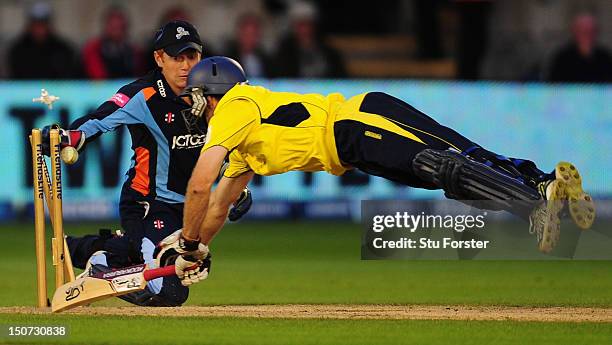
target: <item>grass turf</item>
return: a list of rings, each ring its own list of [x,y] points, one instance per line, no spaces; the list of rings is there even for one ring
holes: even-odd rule
[[[192,287],[189,305],[246,304],[327,303],[436,304],[516,305],[527,306],[533,305],[612,306],[612,266],[606,261],[360,261],[360,233],[358,225],[343,223],[286,223],[245,223],[229,226],[220,233],[211,246],[213,257],[212,274],[208,280]],[[0,227],[3,240],[0,245],[4,260],[0,261],[0,271],[6,277],[20,277],[20,279],[1,279],[0,285],[3,291],[0,306],[35,305],[35,262],[32,224],[13,224]],[[97,226],[93,224],[78,225],[66,224],[66,233],[77,235],[96,232]],[[99,302],[103,305],[125,305],[120,300]],[[52,286],[53,270],[48,269],[48,281]]]
[[[0,338],[0,344],[21,344],[44,343],[71,344],[271,344],[428,344],[535,344],[539,345],[552,344],[609,344],[612,339],[612,328],[609,324],[587,323],[556,323],[481,321],[457,321],[361,320],[309,320],[222,318],[171,318],[131,317],[95,317],[60,315],[48,316],[0,315],[0,324],[53,325],[68,326],[69,336],[54,338],[10,338],[5,335]]]
[[[193,287],[188,305],[229,304],[340,303],[547,305],[612,306],[612,269],[606,261],[360,261],[360,233],[358,225],[329,223],[244,223],[226,228],[213,243],[214,261],[212,275],[208,280]],[[5,325],[64,325],[69,327],[69,336],[61,338],[11,338],[0,335],[0,344],[18,343],[99,344],[197,344],[402,344],[406,343],[431,344],[574,344],[578,343],[607,344],[612,343],[612,326],[604,323],[551,323],[500,321],[378,320],[257,319],[220,317],[206,318],[50,315],[18,315],[0,314],[0,324]],[[4,260],[0,261],[0,273],[16,279],[1,279],[0,284],[3,292],[0,305],[35,305],[35,280],[33,230],[31,223],[0,226],[3,240],[0,245]],[[92,224],[78,225],[66,224],[68,234],[93,233],[97,227]],[[104,305],[126,305],[115,299],[98,303]],[[53,270],[49,269],[48,281],[53,282]]]

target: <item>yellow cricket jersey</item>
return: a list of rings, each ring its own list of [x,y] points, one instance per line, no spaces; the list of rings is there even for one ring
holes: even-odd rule
[[[272,175],[292,171],[326,171],[335,175],[342,175],[348,169],[339,161],[333,134],[333,126],[336,112],[344,103],[344,97],[340,94],[336,93],[325,96],[318,94],[302,94],[283,92],[273,92],[262,87],[246,85],[235,85],[219,102],[209,123],[206,143],[202,151],[214,146],[222,146],[230,151],[229,166],[223,176],[234,177],[251,170],[260,175]]]

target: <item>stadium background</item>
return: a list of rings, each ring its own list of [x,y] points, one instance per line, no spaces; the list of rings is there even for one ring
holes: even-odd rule
[[[384,90],[405,100],[442,122],[495,151],[510,155],[530,158],[548,169],[561,160],[572,161],[582,169],[587,189],[599,196],[612,195],[612,186],[609,182],[612,169],[612,156],[602,153],[610,140],[612,128],[612,111],[610,105],[611,86],[589,85],[555,85],[482,82],[478,83],[394,80],[308,81],[278,80],[253,80],[253,82],[277,90],[330,93],[339,89],[347,96],[370,90]],[[6,132],[5,140],[10,143],[1,149],[7,163],[0,173],[1,181],[10,181],[0,191],[0,215],[3,220],[31,217],[31,177],[29,145],[26,139],[28,128],[54,122],[67,123],[91,109],[121,86],[123,81],[101,82],[91,85],[84,81],[66,82],[0,82],[0,119]],[[297,172],[258,179],[252,185],[255,204],[248,218],[258,218],[357,219],[359,215],[359,200],[366,199],[440,198],[441,193],[403,187],[382,179],[357,173],[341,178],[319,172],[311,176]],[[119,192],[132,155],[126,131],[104,136],[100,142],[92,145],[83,153],[76,165],[64,169],[65,194],[64,213],[67,220],[116,218]],[[43,86],[62,98],[51,112],[30,102]]]
[[[572,23],[578,15],[589,13],[597,22],[598,45],[612,48],[612,7],[610,1],[388,1],[372,9],[367,2],[351,1],[349,7],[335,6],[323,1],[308,3],[292,0],[168,2],[162,0],[118,2],[57,0],[46,2],[24,1],[3,1],[0,5],[0,119],[7,144],[0,149],[5,162],[0,177],[6,184],[0,191],[0,221],[27,220],[32,215],[30,157],[27,134],[30,128],[54,122],[66,124],[93,109],[136,75],[136,69],[118,79],[98,78],[94,80],[84,72],[74,73],[75,80],[26,79],[11,71],[10,57],[13,44],[35,19],[42,19],[80,55],[89,40],[100,35],[109,11],[117,8],[126,22],[125,41],[139,49],[145,60],[150,56],[147,48],[154,29],[168,12],[177,11],[197,25],[205,43],[205,52],[224,54],[240,32],[240,17],[249,14],[258,17],[261,32],[257,43],[273,63],[283,48],[283,37],[291,36],[292,25],[299,20],[311,20],[319,33],[316,37],[339,54],[344,73],[340,79],[332,72],[313,78],[269,70],[264,76],[250,76],[251,82],[276,90],[328,93],[338,91],[348,96],[368,91],[385,91],[400,98],[486,147],[503,154],[532,159],[547,170],[560,160],[571,160],[582,169],[587,189],[600,198],[612,195],[609,175],[612,170],[612,159],[605,149],[611,138],[612,126],[611,87],[609,82],[588,83],[552,83],[549,71],[555,52],[572,39]],[[408,199],[441,198],[440,193],[402,187],[381,179],[352,172],[340,178],[321,173],[313,174],[296,173],[256,179],[252,186],[256,203],[248,218],[268,219],[305,218],[358,219],[360,199]],[[118,193],[130,158],[129,141],[124,131],[106,135],[86,150],[77,164],[65,170],[66,193],[64,211],[67,220],[116,220]],[[44,87],[61,98],[52,111],[30,102]],[[38,63],[47,63],[43,55]]]
[[[610,242],[610,221],[599,221],[612,215],[612,203],[601,203],[612,196],[610,143],[612,138],[612,77],[603,73],[582,82],[555,82],[550,67],[556,53],[573,38],[572,27],[577,15],[587,14],[586,25],[598,21],[598,45],[612,50],[612,0],[533,0],[465,1],[455,0],[315,1],[309,5],[291,0],[158,0],[102,1],[55,0],[46,2],[2,0],[0,4],[0,119],[2,134],[0,180],[0,273],[0,325],[16,324],[67,325],[71,333],[65,338],[7,339],[0,328],[0,343],[137,344],[164,343],[259,344],[538,344],[612,344],[612,277],[609,260],[570,260],[542,254],[517,260],[360,260],[361,228],[357,223],[360,199],[442,200],[442,194],[412,189],[354,172],[338,178],[324,173],[309,174],[297,173],[255,179],[252,185],[254,205],[246,220],[228,226],[213,241],[214,265],[209,279],[192,287],[186,308],[141,310],[114,298],[77,310],[80,314],[52,314],[35,309],[36,284],[30,157],[27,135],[31,128],[53,122],[68,123],[112,96],[120,86],[136,77],[135,70],[118,78],[92,78],[82,72],[50,78],[42,75],[81,64],[83,48],[100,35],[108,9],[118,6],[130,24],[120,36],[146,53],[153,33],[166,13],[178,7],[198,27],[208,53],[225,54],[227,42],[239,35],[236,21],[245,13],[257,13],[261,24],[261,46],[270,56],[278,52],[295,19],[313,18],[320,33],[315,41],[337,51],[346,72],[340,77],[338,68],[316,78],[278,73],[257,77],[247,69],[251,82],[277,90],[327,93],[340,91],[346,96],[373,90],[389,92],[500,154],[530,158],[549,169],[560,159],[574,162],[584,175],[585,186],[598,200],[598,220],[592,230],[583,234],[603,247]],[[118,226],[117,204],[119,188],[130,157],[126,132],[108,133],[87,148],[76,165],[64,169],[64,209],[66,234],[79,236]],[[33,17],[51,25],[80,58],[72,63],[61,60],[53,66],[46,51],[21,57],[26,66],[46,66],[36,77],[15,74],[9,62],[14,44],[23,35]],[[537,254],[535,237],[529,237],[525,223],[516,223],[509,230],[521,240],[509,244]],[[32,102],[43,87],[62,99],[50,110]],[[47,249],[48,281],[52,281],[51,251]],[[241,305],[263,311],[257,315],[240,312]],[[390,311],[377,317],[372,310],[381,307]],[[218,313],[236,307],[234,315]],[[432,308],[441,311],[437,316],[426,311]],[[279,67],[278,59],[267,66]],[[565,223],[562,238],[568,238]],[[279,313],[286,308],[294,314]]]

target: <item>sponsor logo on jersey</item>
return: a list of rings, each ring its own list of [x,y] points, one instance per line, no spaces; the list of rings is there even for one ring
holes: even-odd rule
[[[174,121],[175,115],[173,113],[169,112],[167,113],[166,113],[164,117],[164,121],[169,124],[173,123]]]
[[[182,27],[177,27],[177,31],[176,38],[177,40],[183,38],[181,37],[186,36],[190,35],[189,31],[186,30]]]
[[[112,102],[116,104],[117,106],[122,107],[123,107],[129,102],[130,98],[124,94],[120,93],[117,93],[111,97],[110,100]]]
[[[159,92],[160,95],[165,98],[166,97],[166,93],[164,85],[161,79],[160,79],[156,81]]]
[[[172,142],[172,149],[185,149],[198,148],[203,146],[205,142],[206,138],[205,134],[201,135],[195,134],[189,134],[185,135],[174,136]]]

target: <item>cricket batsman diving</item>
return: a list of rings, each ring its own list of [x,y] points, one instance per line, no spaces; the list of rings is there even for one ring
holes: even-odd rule
[[[101,104],[97,110],[76,120],[68,129],[61,129],[62,147],[71,146],[81,151],[103,134],[124,126],[130,131],[132,153],[131,166],[126,173],[119,204],[121,225],[126,234],[116,235],[108,230],[97,235],[88,235],[81,237],[68,237],[67,241],[74,266],[85,270],[83,275],[91,276],[111,270],[145,263],[153,268],[161,262],[165,265],[173,264],[176,256],[171,257],[165,247],[167,242],[173,243],[173,233],[182,227],[183,205],[187,183],[205,142],[206,126],[204,119],[184,118],[182,113],[191,111],[190,98],[180,96],[186,87],[189,70],[200,61],[203,48],[198,32],[194,26],[184,21],[170,21],[158,30],[154,37],[155,50],[153,55],[158,67],[142,77],[120,88],[117,93]],[[142,306],[178,306],[184,303],[188,297],[189,289],[176,276],[155,279],[148,283],[145,290],[121,296],[125,301]],[[248,211],[251,203],[250,192],[245,190],[234,200],[236,204],[229,218],[234,221]],[[43,128],[43,136],[48,135],[50,126]],[[205,262],[210,267],[210,257]]]
[[[206,118],[208,129],[206,141],[188,184],[184,214],[184,227],[175,247],[180,254],[187,243],[193,250],[183,260],[201,260],[210,255],[208,245],[223,225],[229,208],[254,174],[271,175],[294,171],[325,171],[339,176],[351,168],[414,187],[443,190],[448,198],[464,201],[492,201],[497,209],[504,209],[530,221],[530,231],[536,234],[539,250],[549,253],[558,241],[562,211],[569,205],[569,215],[580,228],[587,229],[592,225],[595,215],[594,202],[583,190],[580,175],[573,164],[560,162],[551,173],[545,173],[529,160],[508,158],[489,151],[450,128],[444,126],[400,99],[381,92],[368,92],[346,99],[339,92],[328,95],[275,92],[249,84],[241,66],[230,58],[217,56],[203,59],[190,72],[186,91],[193,101],[192,116]],[[206,278],[201,267],[183,272],[188,284]],[[229,154],[229,164],[215,190],[211,191],[223,162]]]

